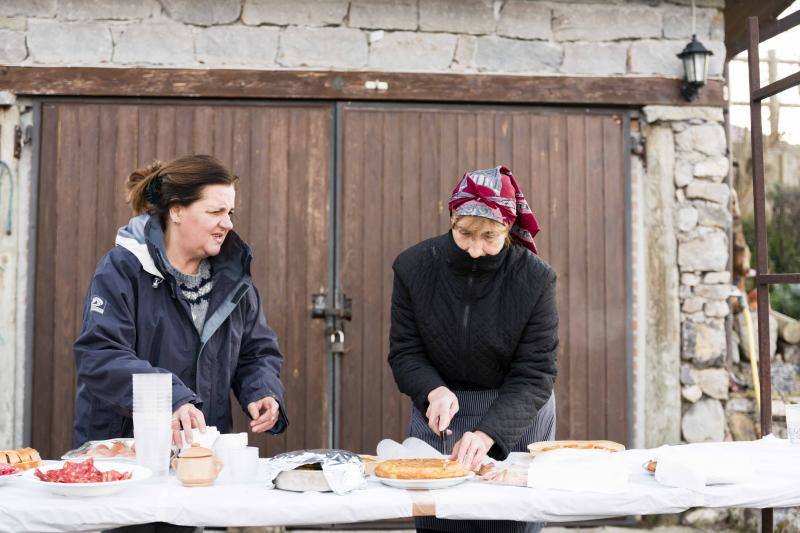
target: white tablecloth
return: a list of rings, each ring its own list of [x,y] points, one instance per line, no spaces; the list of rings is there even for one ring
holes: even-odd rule
[[[631,473],[629,489],[623,493],[577,492],[504,486],[475,481],[444,490],[416,493],[386,487],[377,482],[370,482],[366,489],[342,496],[326,493],[292,493],[255,486],[216,486],[205,488],[184,488],[173,478],[152,479],[112,496],[79,499],[56,496],[18,479],[0,488],[0,532],[94,530],[116,526],[159,521],[182,525],[237,526],[346,523],[413,516],[414,504],[435,503],[436,517],[457,519],[504,519],[558,522],[632,515],[676,513],[692,507],[788,507],[800,505],[800,446],[790,446],[786,440],[768,438],[753,442],[717,443],[689,445],[722,454],[746,455],[755,466],[755,476],[744,484],[707,486],[703,491],[664,487],[644,471],[641,465],[653,456],[653,450],[630,450],[623,453]]]

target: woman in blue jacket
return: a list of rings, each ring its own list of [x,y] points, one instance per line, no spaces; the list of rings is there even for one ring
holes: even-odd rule
[[[116,246],[99,261],[87,294],[81,332],[73,347],[78,375],[73,437],[76,445],[91,440],[132,436],[132,373],[168,372],[172,374],[173,441],[178,442],[181,429],[190,440],[191,428],[214,424],[222,432],[231,431],[232,421],[229,392],[232,388],[243,409],[251,418],[250,431],[280,433],[288,426],[283,401],[284,388],[280,380],[282,358],[275,335],[265,321],[261,300],[250,274],[251,253],[248,246],[232,230],[237,177],[211,156],[191,155],[163,164],[158,162],[132,173],[127,179],[128,201],[136,216],[117,233]]]

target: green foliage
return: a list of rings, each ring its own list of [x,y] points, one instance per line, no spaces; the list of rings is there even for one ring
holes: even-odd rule
[[[767,239],[769,272],[774,273],[800,273],[800,188],[782,186],[777,184],[768,193],[768,198],[772,208],[772,213],[767,225]],[[800,285],[777,285],[770,288],[770,299],[772,307],[778,311],[793,317],[800,317]],[[754,219],[750,217],[742,220],[745,238],[755,258],[755,236]]]

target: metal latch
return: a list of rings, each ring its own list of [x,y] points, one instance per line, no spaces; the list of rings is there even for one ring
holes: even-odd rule
[[[311,310],[311,317],[315,319],[323,319],[336,318],[350,321],[352,317],[352,299],[342,294],[338,295],[333,307],[328,307],[327,302],[327,293],[316,293],[312,295]]]

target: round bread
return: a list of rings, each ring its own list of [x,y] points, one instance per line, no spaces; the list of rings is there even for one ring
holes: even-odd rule
[[[605,440],[564,440],[562,441],[541,441],[528,445],[528,450],[534,458],[538,455],[551,451],[564,449],[583,450],[598,450],[612,453],[626,450],[625,446],[619,443]]]
[[[459,462],[442,459],[396,459],[384,461],[378,464],[375,470],[375,475],[382,478],[415,480],[432,479],[440,479],[462,477],[469,475],[469,470]]]

